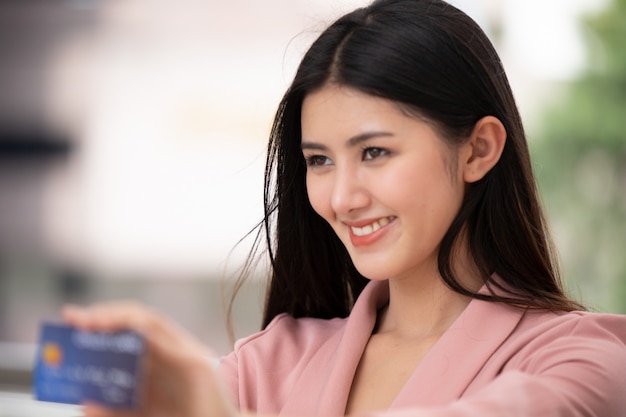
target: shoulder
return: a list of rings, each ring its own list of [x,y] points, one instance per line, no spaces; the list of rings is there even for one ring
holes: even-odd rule
[[[604,370],[606,374],[611,374],[613,370],[620,368],[626,373],[626,316],[622,315],[584,312],[577,312],[558,313],[534,311],[528,311],[520,322],[518,328],[510,335],[509,346],[517,351],[512,362],[527,370],[541,371],[546,367],[551,367],[557,364],[586,362]]]
[[[257,376],[264,375],[272,375],[285,377],[299,373],[310,363],[322,363],[330,357],[341,340],[341,336],[345,327],[346,319],[331,319],[327,320],[311,318],[294,318],[286,314],[281,314],[274,318],[264,330],[237,341],[232,352],[221,360],[221,366],[223,370],[231,369],[231,371],[240,375],[248,375],[253,372]]]
[[[346,319],[333,319],[327,320],[308,318],[297,319],[285,314],[280,314],[264,330],[236,342],[234,350],[220,361],[219,372],[223,382],[231,393],[238,406],[246,409],[278,412],[289,397],[294,385],[305,375],[318,375],[321,367],[331,359],[341,341]]]
[[[523,400],[525,406],[530,405],[540,411],[532,415],[553,415],[559,406],[573,416],[575,408],[582,405],[588,410],[596,410],[597,415],[610,416],[617,415],[626,405],[626,399],[623,394],[626,383],[626,316],[620,315],[583,312],[551,312],[535,310],[527,310],[520,313],[520,319],[506,338],[489,356],[465,394],[479,395],[483,392],[496,392],[505,399],[509,392],[516,392],[515,396],[510,398],[514,401]],[[502,306],[498,308],[502,314],[512,311],[510,307]],[[550,414],[545,410],[553,410]]]
[[[359,296],[348,318],[321,319],[308,317],[300,318],[294,318],[285,313],[277,315],[264,330],[241,340],[235,344],[234,353],[239,356],[244,355],[280,355],[281,362],[289,363],[291,357],[295,360],[306,360],[310,354],[320,358],[327,349],[332,350],[341,340],[342,336],[348,328],[352,337],[361,336],[365,333],[369,336],[376,320],[377,310],[388,301],[388,286],[386,282],[378,282],[374,281],[369,283]]]
[[[338,318],[334,319],[294,318],[286,314],[280,314],[272,320],[265,329],[248,337],[241,339],[235,343],[234,353],[238,355],[280,355],[281,359],[285,360],[292,355],[296,358],[300,358],[307,352],[313,352],[319,349],[321,345],[331,342],[337,334],[341,333],[347,320]]]
[[[550,339],[564,337],[578,337],[584,339],[606,339],[621,345],[626,345],[626,315],[595,313],[579,311],[554,313],[550,312],[528,310],[524,316],[516,333],[543,339]]]

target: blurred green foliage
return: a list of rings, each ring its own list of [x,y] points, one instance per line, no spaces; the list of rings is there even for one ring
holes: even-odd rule
[[[555,100],[544,114],[538,139],[532,143],[533,158],[540,187],[561,256],[565,278],[571,293],[593,310],[626,313],[626,0],[612,0],[604,11],[584,19],[582,23],[586,33],[589,62],[587,68],[579,78],[562,89]]]

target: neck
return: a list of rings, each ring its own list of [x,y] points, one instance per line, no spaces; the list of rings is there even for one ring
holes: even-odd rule
[[[439,337],[446,331],[469,304],[471,297],[464,296],[451,289],[444,283],[438,268],[436,255],[430,261],[402,276],[389,279],[389,305],[380,312],[376,331],[378,333],[387,332],[396,336],[409,339]],[[461,284],[470,291],[478,291],[483,283],[476,265],[473,261],[465,244],[461,243],[455,250],[453,269]]]
[[[389,279],[389,305],[380,312],[376,333],[388,332],[402,338],[412,339],[421,338],[438,337],[446,331],[469,304],[471,298],[460,294],[447,287],[437,270],[434,268],[430,271],[423,271],[410,277],[401,277]],[[465,276],[461,283],[469,289],[476,291],[482,286],[481,281]],[[464,271],[470,271],[473,269],[469,268]]]

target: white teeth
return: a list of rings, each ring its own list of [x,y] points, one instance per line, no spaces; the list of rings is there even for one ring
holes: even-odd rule
[[[370,234],[376,231],[390,223],[390,218],[382,218],[369,225],[360,228],[352,226],[351,229],[354,235],[359,236],[365,236]]]

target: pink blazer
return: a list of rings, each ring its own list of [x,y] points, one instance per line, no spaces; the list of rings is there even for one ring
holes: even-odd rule
[[[389,409],[368,414],[381,417],[615,417],[626,416],[626,316],[577,312],[560,314],[528,311],[496,303],[473,300],[417,367]],[[249,412],[301,416],[339,416],[344,414],[351,383],[362,353],[375,324],[377,311],[388,299],[387,282],[370,282],[360,296],[349,318],[328,320],[312,319],[294,319],[286,315],[277,316],[265,330],[237,342],[234,351],[220,361],[220,373],[239,407]]]

